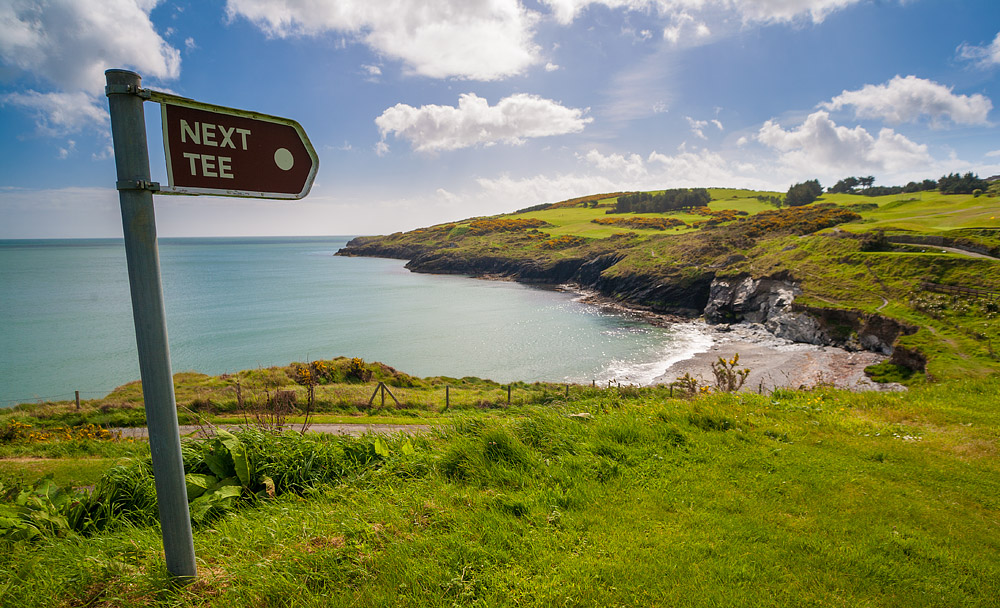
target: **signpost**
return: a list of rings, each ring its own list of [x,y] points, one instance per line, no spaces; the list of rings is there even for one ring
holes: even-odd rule
[[[164,146],[169,187],[160,189],[162,193],[185,194],[213,194],[225,196],[290,199],[300,199],[309,192],[318,167],[317,156],[302,128],[296,121],[250,112],[206,104],[166,94],[152,93],[151,100],[161,102]]]
[[[318,168],[318,157],[300,125],[292,120],[213,105],[141,88],[141,77],[134,72],[118,69],[105,71],[122,218],[139,363],[160,521],[167,569],[175,577],[193,579],[197,574],[166,328],[152,194],[195,194],[263,198],[300,199],[308,194]],[[143,107],[145,99],[161,103],[167,168],[169,185],[163,188],[151,181]]]

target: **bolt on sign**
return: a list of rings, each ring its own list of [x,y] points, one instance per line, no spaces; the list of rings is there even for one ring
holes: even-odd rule
[[[159,189],[162,194],[207,194],[238,197],[300,199],[309,193],[318,168],[318,157],[301,126],[295,120],[207,104],[171,95],[155,92],[151,99],[161,104],[164,149],[169,186]]]

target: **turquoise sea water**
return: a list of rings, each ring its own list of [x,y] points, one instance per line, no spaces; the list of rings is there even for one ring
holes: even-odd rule
[[[688,327],[661,328],[580,302],[576,294],[503,282],[408,272],[400,260],[333,257],[349,237],[160,239],[160,259],[173,372],[193,370],[211,374],[345,355],[383,362],[413,375],[481,376],[502,382],[514,380],[649,382],[671,362],[704,348],[705,339]],[[0,406],[37,399],[71,399],[75,389],[85,398],[101,397],[115,387],[139,378],[124,248],[120,240],[0,240]]]

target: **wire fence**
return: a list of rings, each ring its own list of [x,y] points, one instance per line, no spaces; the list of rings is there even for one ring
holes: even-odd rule
[[[0,408],[15,406],[19,404],[26,403],[35,404],[67,401],[71,402],[76,399],[76,392],[72,392],[46,396],[34,396],[22,398],[10,398],[0,399]],[[99,399],[108,395],[108,391],[79,391],[79,395],[81,399]]]

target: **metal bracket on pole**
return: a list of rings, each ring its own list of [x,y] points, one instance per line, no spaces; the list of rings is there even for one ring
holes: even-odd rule
[[[156,182],[141,180],[120,180],[116,182],[116,188],[118,191],[129,190],[147,190],[153,192],[160,192],[160,184]]]
[[[136,95],[142,99],[147,100],[151,98],[151,91],[131,84],[126,85],[122,84],[110,84],[105,86],[105,94],[109,97],[114,94],[119,94]]]

